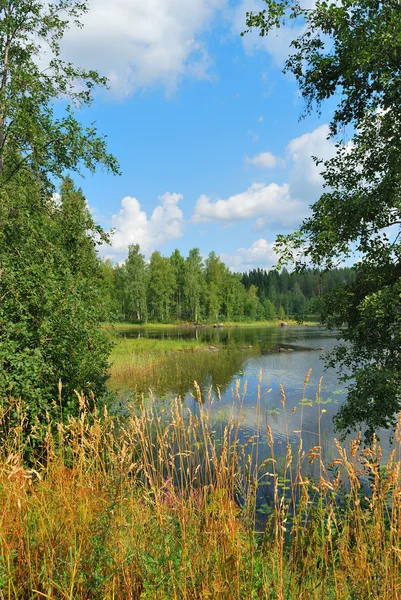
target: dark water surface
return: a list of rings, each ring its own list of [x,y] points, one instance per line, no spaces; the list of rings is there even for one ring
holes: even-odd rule
[[[121,331],[121,335],[129,337],[145,337],[158,339],[175,338],[197,339],[212,345],[223,345],[222,349],[189,354],[178,353],[172,356],[166,364],[166,372],[156,381],[150,381],[149,385],[160,398],[180,396],[195,415],[201,409],[199,393],[194,386],[194,379],[199,383],[203,404],[224,422],[228,415],[242,416],[242,438],[256,432],[265,444],[268,424],[273,432],[276,455],[285,455],[287,438],[297,447],[301,428],[304,451],[319,444],[318,430],[320,421],[320,443],[325,463],[338,456],[333,437],[339,438],[341,434],[334,431],[333,417],[346,396],[344,386],[339,383],[336,370],[324,368],[324,355],[338,343],[335,337],[330,335],[322,328],[311,326],[281,327],[208,328],[151,328]],[[382,430],[379,434],[384,457],[388,456],[390,450],[389,433]],[[312,369],[304,398],[304,381],[309,369]],[[318,401],[316,395],[321,377],[321,393]],[[283,407],[280,384],[285,392],[285,403]]]

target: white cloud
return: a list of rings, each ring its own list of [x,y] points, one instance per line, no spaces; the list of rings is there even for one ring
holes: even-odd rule
[[[120,258],[125,257],[129,245],[138,243],[147,258],[153,250],[157,249],[166,242],[182,237],[183,233],[184,219],[183,214],[177,203],[184,197],[180,194],[168,192],[159,197],[161,204],[156,207],[150,217],[142,210],[139,202],[136,198],[128,196],[122,200],[120,211],[112,217],[112,226],[115,230],[111,247],[104,250],[104,254],[113,258]]]
[[[140,88],[146,88],[155,84],[160,85],[170,92],[174,91],[180,79],[186,75],[197,79],[208,78],[212,62],[205,44],[202,40],[202,34],[208,29],[219,9],[225,8],[226,0],[191,0],[189,7],[188,0],[105,0],[91,0],[88,14],[83,18],[84,30],[75,27],[70,30],[63,41],[63,52],[68,59],[87,68],[95,68],[108,77],[114,92],[120,95],[126,95]]]
[[[260,231],[264,229],[265,229],[268,224],[268,219],[263,217],[259,217],[254,223],[252,227],[252,230],[255,231]]]
[[[266,217],[270,223],[279,223],[289,227],[297,225],[299,219],[303,212],[303,206],[300,201],[289,198],[289,186],[285,184],[280,186],[274,183],[267,185],[260,183],[254,183],[245,192],[234,195],[225,200],[221,199],[214,201],[204,195],[197,200],[192,218],[192,222],[221,221],[232,222],[245,220],[257,217]]]
[[[263,152],[253,157],[246,156],[245,159],[246,164],[254,166],[258,168],[265,169],[273,169],[277,167],[285,167],[285,162],[280,158],[275,156],[269,152]]]
[[[258,267],[268,269],[277,263],[278,259],[274,251],[274,244],[269,242],[265,239],[261,238],[254,242],[250,248],[240,248],[232,253],[226,253],[219,255],[223,261],[232,271],[246,271]]]
[[[281,65],[287,58],[291,50],[290,45],[292,40],[300,36],[305,30],[305,25],[295,25],[287,20],[286,26],[272,31],[266,37],[260,37],[257,29],[246,34],[242,39],[244,50],[248,53],[260,50],[264,51],[270,54],[276,65]],[[241,0],[232,12],[232,26],[234,33],[238,34],[246,30],[246,13],[251,12],[258,13],[266,9],[266,3],[262,0]],[[305,0],[301,3],[304,8],[313,8],[315,5],[315,0]]]
[[[288,182],[280,185],[276,183],[254,183],[244,192],[233,195],[226,199],[212,199],[205,195],[200,196],[196,203],[191,223],[204,223],[211,222],[230,223],[253,220],[252,231],[260,231],[266,228],[280,227],[289,229],[297,226],[309,214],[309,205],[317,200],[322,190],[321,166],[316,166],[311,156],[316,155],[326,160],[335,154],[335,144],[327,139],[328,125],[323,125],[313,131],[290,141],[286,148],[287,163],[290,168]],[[143,209],[136,198],[128,196],[122,200],[120,211],[112,217],[112,225],[115,230],[111,248],[104,249],[102,253],[118,260],[125,258],[129,244],[139,243],[143,252],[148,256],[165,243],[182,237],[185,223],[183,213],[179,206],[182,195],[168,192],[158,198],[160,203],[149,216]],[[233,253],[221,256],[233,270],[244,270],[258,266],[268,267],[276,262],[273,246],[261,237],[249,248],[241,248]]]
[[[294,139],[287,144],[286,154],[293,167],[290,178],[290,193],[292,197],[297,197],[310,204],[316,201],[322,191],[323,179],[320,173],[325,169],[323,165],[316,165],[312,157],[314,156],[325,161],[333,157],[335,153],[335,145],[332,141],[327,139],[329,132],[329,126],[325,124],[311,132]]]
[[[226,199],[213,200],[205,195],[200,196],[195,205],[192,221],[197,222],[217,221],[224,222],[232,222],[256,219],[253,229],[259,230],[267,226],[278,225],[284,228],[297,227],[310,212],[309,208],[319,197],[322,192],[323,179],[320,173],[323,169],[322,165],[317,166],[311,156],[316,156],[325,160],[335,155],[335,145],[332,141],[327,139],[329,129],[327,125],[322,126],[289,142],[286,152],[290,169],[289,176],[289,182],[281,185],[274,183],[253,183],[246,191],[234,195]],[[276,161],[281,160],[268,153],[263,153],[247,161],[268,168],[272,168]]]

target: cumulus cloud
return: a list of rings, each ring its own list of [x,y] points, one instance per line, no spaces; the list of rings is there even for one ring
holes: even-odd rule
[[[329,126],[326,124],[317,128],[313,131],[296,138],[288,143],[286,153],[288,160],[292,163],[293,167],[290,178],[290,194],[310,203],[309,204],[317,200],[322,191],[323,181],[321,173],[323,169],[323,165],[316,165],[313,156],[325,161],[331,158],[335,155],[335,145],[332,141],[327,139],[329,132]]]
[[[286,155],[289,172],[288,182],[283,184],[271,183],[254,183],[243,192],[233,195],[226,199],[213,199],[205,195],[200,196],[195,205],[191,222],[200,224],[209,222],[232,223],[251,220],[253,232],[280,227],[283,229],[297,227],[308,214],[310,204],[317,200],[322,191],[323,178],[320,174],[322,166],[315,166],[312,156],[318,156],[326,160],[335,154],[335,144],[327,138],[329,130],[327,125],[323,125],[313,131],[293,139],[287,144]],[[139,243],[143,252],[148,256],[154,250],[160,248],[163,244],[183,236],[185,223],[183,213],[179,206],[182,195],[168,192],[158,198],[160,203],[149,216],[142,208],[138,200],[134,197],[127,196],[122,201],[120,211],[112,217],[112,225],[115,230],[111,248],[105,249],[103,253],[117,260],[125,258],[129,244]],[[222,255],[223,260],[234,270],[244,270],[258,266],[268,267],[276,262],[273,245],[261,238],[249,248],[240,248],[233,253]]]
[[[267,217],[271,223],[280,223],[290,227],[297,224],[297,218],[302,212],[303,207],[301,202],[290,198],[288,184],[278,185],[274,183],[267,185],[260,183],[254,183],[244,192],[231,196],[227,200],[219,199],[215,201],[204,195],[197,200],[192,218],[193,222],[219,221],[232,222],[245,220],[257,217]]]
[[[318,198],[322,191],[323,179],[321,175],[322,165],[317,166],[312,157],[316,156],[325,160],[335,155],[335,146],[333,142],[327,139],[329,129],[327,125],[323,125],[313,131],[294,139],[288,144],[286,153],[290,169],[289,176],[289,182],[281,185],[274,183],[254,183],[245,191],[231,196],[227,199],[218,199],[214,200],[205,195],[200,196],[195,205],[192,222],[205,222],[210,221],[233,222],[256,219],[253,230],[262,229],[267,226],[279,225],[284,228],[296,227],[310,212],[309,208]],[[281,160],[268,153],[263,153],[249,160],[266,168],[271,168]]]
[[[269,269],[276,264],[278,259],[274,251],[274,243],[269,243],[266,239],[262,238],[255,241],[250,248],[238,248],[235,252],[222,254],[220,256],[223,261],[233,271],[247,271],[254,268],[261,267],[259,268]]]
[[[134,197],[127,196],[122,200],[120,211],[112,217],[112,225],[115,231],[112,240],[112,245],[104,253],[113,258],[125,258],[129,245],[138,243],[146,256],[150,255],[152,251],[158,248],[167,242],[182,237],[183,233],[184,219],[183,214],[178,205],[183,196],[179,194],[168,192],[159,197],[160,203],[154,210],[150,217],[142,210],[139,201]]]
[[[269,152],[263,152],[253,157],[246,156],[245,159],[246,164],[262,169],[273,169],[277,167],[284,167],[285,163],[282,159],[276,156]]]
[[[186,0],[91,0],[88,14],[83,18],[84,30],[74,27],[68,33],[63,41],[63,54],[70,60],[87,68],[95,68],[108,77],[114,92],[120,95],[126,95],[140,88],[146,88],[155,84],[163,86],[168,92],[174,91],[180,79],[186,75],[197,79],[208,78],[212,62],[205,44],[202,40],[202,35],[209,27],[218,11],[224,7],[227,0],[191,0],[190,8]]]

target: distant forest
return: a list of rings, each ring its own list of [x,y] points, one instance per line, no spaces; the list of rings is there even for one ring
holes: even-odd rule
[[[232,273],[213,251],[204,261],[198,248],[191,249],[186,259],[177,249],[167,258],[158,251],[153,252],[147,264],[138,244],[129,247],[129,254],[124,264],[115,266],[109,260],[102,263],[102,279],[110,320],[143,323],[148,321],[166,323],[181,321],[217,323],[227,321],[259,321],[292,318],[300,322],[318,313],[318,300],[322,293],[335,287],[350,283],[355,276],[352,268],[339,268],[323,274],[316,269],[298,273],[289,273],[285,268],[281,271],[256,269],[246,273]]]

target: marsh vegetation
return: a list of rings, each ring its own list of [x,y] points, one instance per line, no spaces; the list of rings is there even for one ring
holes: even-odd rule
[[[396,428],[394,449],[385,464],[376,439],[371,448],[363,448],[359,436],[345,448],[335,441],[336,453],[327,464],[320,437],[309,451],[303,448],[303,410],[298,413],[297,439],[290,438],[288,421],[284,440],[275,439],[271,427],[262,422],[259,410],[255,433],[250,436],[240,414],[247,394],[239,379],[235,386],[231,413],[223,423],[210,409],[219,398],[211,396],[207,403],[198,402],[196,413],[177,399],[160,410],[151,400],[141,407],[133,406],[129,418],[119,419],[89,410],[84,397],[79,397],[80,415],[49,426],[38,455],[34,435],[30,438],[34,457],[28,466],[24,460],[26,441],[22,445],[20,431],[26,416],[23,403],[14,402],[20,423],[9,429],[7,407],[2,408],[0,423],[3,433],[0,449],[0,587],[3,598],[18,600],[23,598],[138,599],[226,599],[262,598],[282,600],[294,598],[352,600],[399,598],[401,586],[399,546],[401,531],[401,424]],[[285,422],[292,411],[282,387],[280,404]],[[267,439],[267,451],[261,460],[261,433]],[[300,398],[306,397],[310,373],[306,374]],[[264,383],[259,379],[259,403],[264,393]],[[318,424],[325,413],[320,405]],[[283,441],[284,455],[277,455]],[[319,406],[319,388],[315,399]]]

